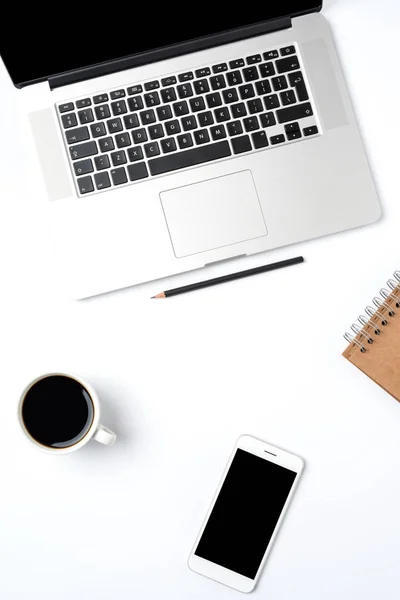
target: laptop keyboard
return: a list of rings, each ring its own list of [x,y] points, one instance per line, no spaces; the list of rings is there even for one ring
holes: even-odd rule
[[[98,94],[94,96],[58,104],[57,111],[78,195],[83,195],[133,183],[183,169],[248,153],[261,151],[312,137],[321,134],[296,46],[289,46],[199,69]]]

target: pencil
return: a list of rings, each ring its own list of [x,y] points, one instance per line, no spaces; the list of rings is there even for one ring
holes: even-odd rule
[[[304,257],[298,257],[258,267],[248,270],[230,274],[220,277],[173,289],[162,292],[152,297],[152,299],[161,299],[187,293],[228,282],[244,278],[279,269],[299,264],[304,262]]]

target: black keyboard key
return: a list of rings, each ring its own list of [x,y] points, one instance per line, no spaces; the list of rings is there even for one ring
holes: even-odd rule
[[[123,148],[131,145],[131,140],[129,132],[124,132],[124,133],[116,135],[115,138],[116,143],[118,148]]]
[[[185,149],[189,148],[193,146],[193,139],[190,133],[186,133],[186,134],[181,135],[177,138],[179,145],[180,149]]]
[[[127,108],[126,103],[123,99],[119,101],[113,102],[111,104],[112,111],[114,116],[116,116],[127,113]]]
[[[279,58],[279,52],[276,50],[272,50],[263,54],[263,56],[264,60],[268,60],[272,59]]]
[[[275,116],[273,112],[269,112],[260,116],[261,122],[261,127],[266,128],[277,125],[276,124],[276,120]]]
[[[211,75],[211,71],[210,68],[206,67],[208,68],[204,68],[196,70],[195,73],[196,77],[199,78],[205,77]]]
[[[134,144],[140,144],[147,141],[148,139],[147,133],[145,129],[141,128],[142,129],[135,130],[131,133]]]
[[[189,114],[189,109],[188,105],[186,101],[181,101],[183,102],[178,102],[174,104],[173,105],[174,112],[175,116],[179,117],[184,115]]]
[[[288,90],[280,93],[281,101],[281,102],[283,106],[287,106],[293,104],[297,102],[295,94],[293,90]]]
[[[111,100],[119,99],[125,97],[126,95],[124,88],[119,90],[116,90],[110,93],[110,96]]]
[[[156,141],[146,144],[145,143],[144,149],[147,157],[150,158],[156,156],[160,154],[160,149],[158,143]]]
[[[175,135],[181,132],[181,129],[180,124],[178,120],[173,120],[166,123],[165,122],[165,127],[166,135],[171,136],[171,135]]]
[[[251,144],[250,137],[246,135],[240,137],[236,137],[231,140],[233,149],[235,155],[250,151],[252,150],[252,146]]]
[[[206,107],[205,104],[204,99],[201,97],[196,97],[190,100],[190,104],[192,112],[195,112],[204,111]]]
[[[112,137],[109,137],[105,138],[100,138],[99,143],[100,151],[104,153],[104,152],[108,152],[114,149],[114,142]]]
[[[156,106],[160,104],[160,98],[158,92],[150,92],[152,93],[145,94],[144,97],[145,102],[147,107],[151,107]]]
[[[157,107],[157,111],[158,119],[161,121],[172,118],[172,111],[170,106],[166,105],[158,108]]]
[[[211,84],[212,90],[216,91],[220,89],[222,89],[226,87],[226,83],[224,75],[218,75],[210,78],[210,82]]]
[[[184,151],[185,152],[174,153],[149,161],[149,165],[150,171],[153,176],[180,169],[197,165],[231,156],[231,152],[228,141],[217,142],[206,146]]]
[[[63,115],[61,118],[64,128],[66,129],[74,127],[78,124],[77,119],[75,113],[68,113],[70,114]]]
[[[211,135],[213,140],[216,141],[223,139],[227,137],[226,131],[224,125],[219,125],[211,128]]]
[[[288,88],[287,78],[283,75],[282,75],[272,79],[272,83],[273,85],[274,91],[279,91],[284,90]]]
[[[249,114],[255,114],[263,111],[263,106],[262,101],[258,98],[257,98],[247,102],[247,105]]]
[[[119,168],[111,170],[111,175],[113,183],[115,186],[127,183],[128,181],[126,174],[126,171],[124,167]]]
[[[63,104],[62,104],[58,106],[59,112],[62,113],[68,112],[74,110],[74,104],[71,102]]]
[[[76,101],[76,105],[77,109],[85,108],[86,107],[91,106],[92,102],[90,98],[86,98],[81,100]]]
[[[135,128],[139,126],[139,120],[137,114],[133,113],[134,114],[126,115],[124,118],[125,129],[130,129]]]
[[[320,132],[319,131],[317,126],[310,126],[312,127],[308,127],[303,130],[304,136],[308,137],[311,136],[316,135]]]
[[[285,125],[285,131],[286,133],[290,133],[294,131],[298,131],[300,130],[300,126],[299,123],[295,122],[293,123],[292,123]]]
[[[236,60],[230,61],[229,66],[232,69],[237,69],[242,67],[246,64],[245,63],[244,59],[238,59]]]
[[[109,99],[108,94],[105,93],[101,94],[100,94],[93,97],[94,104],[101,104],[107,102],[108,102]]]
[[[243,69],[243,75],[245,82],[250,82],[259,79],[259,74],[257,68],[258,67],[248,67],[250,68]]]
[[[145,91],[149,91],[157,89],[160,87],[160,82],[156,80],[154,81],[148,82],[144,85]]]
[[[190,115],[181,119],[182,126],[184,131],[189,131],[197,128],[197,123],[196,119],[194,115]]]
[[[94,158],[95,165],[97,170],[102,170],[106,169],[110,167],[109,157],[105,153],[105,155],[98,156]]]
[[[107,104],[95,107],[95,112],[97,120],[101,120],[107,118],[111,116],[110,110],[108,105],[105,105]]]
[[[129,98],[128,101],[128,105],[131,112],[134,112],[143,109],[144,106],[142,97],[138,96],[134,96],[136,97]]]
[[[186,82],[194,79],[194,75],[193,72],[188,72],[181,74],[178,76],[179,82]]]
[[[134,95],[139,94],[143,92],[143,88],[142,85],[136,85],[127,88],[128,95]]]
[[[286,56],[291,55],[296,53],[296,51],[295,46],[291,45],[280,49],[280,52],[282,56]]]
[[[215,92],[206,96],[207,104],[209,108],[215,108],[222,105],[222,101],[221,96],[219,92]]]
[[[171,77],[163,78],[161,81],[162,86],[164,87],[168,87],[177,83],[177,78],[174,76],[169,76]]]
[[[161,147],[164,153],[166,154],[174,151],[178,149],[177,148],[174,138],[168,138],[161,141]]]
[[[196,94],[204,94],[209,92],[210,90],[209,84],[207,80],[205,79],[201,79],[201,80],[194,82],[194,86]]]
[[[291,57],[286,58],[276,61],[276,63],[277,69],[280,74],[292,71],[298,70],[300,67],[299,61],[296,55]]]
[[[156,122],[156,117],[155,113],[153,109],[143,111],[140,113],[140,117],[142,125],[148,125]]]
[[[93,183],[92,178],[91,176],[87,176],[77,179],[77,181],[79,190],[81,194],[84,194],[89,193],[94,191]]]
[[[97,190],[100,190],[108,188],[112,185],[111,184],[108,173],[107,172],[104,172],[100,173],[95,173],[94,178]]]
[[[143,152],[141,147],[139,146],[135,146],[133,147],[128,149],[128,157],[130,162],[136,162],[143,159]]]
[[[266,131],[260,131],[252,134],[252,138],[255,149],[260,149],[269,146],[269,144],[267,136],[265,132]]]
[[[252,65],[261,62],[262,59],[260,54],[255,54],[257,55],[253,55],[246,58],[246,61],[248,65]]]
[[[221,73],[226,71],[228,70],[228,66],[226,63],[222,63],[220,64],[214,65],[212,69],[215,74]]]
[[[94,121],[94,117],[93,112],[90,108],[79,111],[78,114],[80,123],[83,125]]]
[[[79,161],[75,163],[74,164],[74,170],[76,175],[79,176],[84,175],[90,173],[94,171],[93,164],[91,159],[84,159],[86,160]]]
[[[274,145],[280,144],[285,142],[285,137],[282,133],[282,135],[279,135],[271,137],[270,140],[271,144]]]
[[[244,103],[239,103],[231,106],[232,117],[235,119],[243,117],[247,115],[247,112],[246,107]]]
[[[161,90],[161,96],[164,103],[174,102],[177,98],[176,93],[174,88],[166,88],[168,89]]]
[[[239,87],[239,91],[241,99],[246,100],[251,98],[255,96],[255,93],[254,88],[252,84],[249,84]]]
[[[227,107],[223,107],[214,111],[216,122],[219,123],[227,121],[230,119],[230,115],[229,110]]]
[[[228,123],[227,128],[230,136],[235,136],[239,135],[243,133],[243,128],[241,122],[238,120],[230,123]]]
[[[228,73],[226,77],[227,77],[228,85],[232,87],[240,84],[243,83],[243,79],[240,71],[235,71]]]
[[[271,91],[271,86],[268,80],[263,80],[256,83],[256,88],[258,96],[259,95],[264,95],[269,94],[272,90]]]
[[[120,118],[116,118],[114,119],[110,119],[107,123],[108,130],[110,134],[119,132],[123,129],[122,122]]]
[[[226,104],[231,104],[229,103],[237,102],[239,98],[238,97],[237,91],[234,89],[228,89],[223,91],[223,97]]]
[[[299,72],[291,73],[289,76],[290,85],[296,89],[297,94],[299,102],[303,102],[308,100],[309,96],[305,82],[302,74],[299,70]]]
[[[161,124],[157,124],[149,127],[148,130],[150,137],[151,140],[153,140],[161,138],[165,136],[163,125]]]
[[[84,126],[85,127],[81,127],[74,129],[67,130],[65,134],[68,145],[69,144],[77,143],[83,141],[88,140],[90,137],[89,133],[88,128]]]
[[[254,117],[248,117],[243,120],[243,122],[246,132],[251,132],[259,129],[260,127],[259,121],[257,117],[253,116]]]
[[[279,107],[280,105],[279,99],[277,94],[272,94],[274,95],[265,96],[264,98],[264,102],[266,110],[269,110],[274,109]]]
[[[286,134],[289,141],[302,138],[302,134],[300,130],[296,130],[298,131],[293,131],[289,133]]]
[[[106,130],[105,126],[103,122],[99,122],[99,123],[92,124],[90,127],[93,139],[94,138],[101,137],[101,136],[106,135]]]
[[[285,123],[298,120],[304,118],[308,117],[313,115],[313,111],[310,103],[302,103],[304,104],[299,104],[288,107],[277,111],[278,123]]]
[[[271,77],[276,74],[274,66],[272,62],[268,62],[259,66],[261,77],[264,78]]]
[[[149,177],[148,176],[148,171],[145,163],[144,162],[136,164],[130,165],[127,168],[129,176],[130,181],[135,181]]]
[[[187,84],[180,85],[177,87],[178,95],[179,98],[182,99],[193,96],[193,89],[191,84],[187,82]]]
[[[118,166],[122,164],[126,164],[127,160],[125,151],[122,150],[111,153],[111,155],[110,155],[113,166]]]
[[[98,153],[97,146],[95,141],[90,141],[77,145],[71,146],[69,149],[72,160],[75,160],[88,157],[94,155]]]
[[[207,111],[197,115],[198,120],[200,128],[201,127],[206,127],[211,125],[214,123],[214,119],[211,111]]]

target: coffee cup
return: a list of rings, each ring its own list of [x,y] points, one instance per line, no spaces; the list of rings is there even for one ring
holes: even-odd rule
[[[116,439],[116,434],[99,423],[100,413],[100,407],[98,395],[90,384],[78,376],[68,373],[57,372],[42,375],[33,380],[24,390],[20,397],[18,413],[20,425],[28,440],[38,448],[46,452],[56,454],[65,454],[80,449],[93,439],[105,445],[112,445]]]

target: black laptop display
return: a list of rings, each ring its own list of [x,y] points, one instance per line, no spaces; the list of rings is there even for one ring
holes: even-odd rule
[[[100,3],[89,10],[82,5],[78,7],[60,5],[53,19],[49,18],[48,12],[40,7],[23,10],[24,24],[19,32],[13,29],[13,35],[9,35],[10,24],[20,22],[22,16],[16,12],[20,8],[9,8],[0,26],[0,53],[14,83],[18,87],[37,82],[65,73],[76,74],[62,79],[63,84],[117,71],[137,65],[259,34],[271,30],[266,26],[273,20],[296,16],[320,10],[322,5],[322,0],[281,0],[252,6],[248,11],[244,4],[240,12],[227,5],[216,10],[213,2],[204,3],[190,10],[187,5],[179,9],[160,5],[148,6],[148,10],[139,10],[132,3],[120,5],[118,11],[113,14]],[[93,65],[102,65],[93,69]]]

